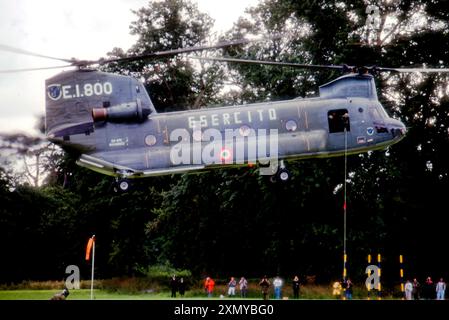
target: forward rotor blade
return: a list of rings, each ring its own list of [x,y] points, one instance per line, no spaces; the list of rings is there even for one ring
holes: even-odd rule
[[[236,45],[240,45],[247,44],[253,42],[261,41],[269,39],[276,39],[282,37],[279,35],[272,37],[268,38],[250,39],[242,39],[230,41],[226,41],[211,45],[198,46],[162,51],[139,55],[120,58],[110,59],[102,59],[95,61],[91,61],[87,63],[92,64],[98,63],[98,64],[102,65],[114,62],[120,62],[124,61],[129,62],[138,60],[142,60],[152,58],[168,56],[172,56],[177,54],[193,52],[206,50],[217,49],[231,46]]]
[[[302,68],[325,69],[332,69],[341,70],[353,68],[348,66],[334,65],[319,65],[307,64],[293,63],[285,62],[269,61],[261,60],[247,59],[243,59],[223,57],[188,57],[194,59],[210,61],[230,62],[241,63],[254,64],[271,65],[289,67]]]
[[[71,67],[74,65],[66,65],[62,66],[45,67],[37,68],[32,68],[16,69],[4,70],[0,70],[0,73],[16,73],[33,71],[46,70],[53,69],[57,69],[69,67]]]
[[[71,63],[72,61],[73,60],[61,58],[44,55],[25,50],[9,46],[1,44],[0,45],[0,50],[3,51],[13,52],[14,53],[26,55],[43,58],[54,60],[62,61]]]
[[[449,68],[388,68],[380,67],[376,69],[379,71],[389,71],[401,73],[449,73]]]

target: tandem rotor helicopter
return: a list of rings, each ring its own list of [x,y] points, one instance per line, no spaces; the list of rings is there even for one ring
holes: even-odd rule
[[[209,46],[192,47],[128,57],[90,61],[59,59],[5,46],[0,49],[67,62],[77,69],[62,72],[46,80],[46,134],[48,139],[69,151],[75,151],[80,155],[76,164],[115,178],[117,190],[124,192],[130,188],[130,179],[199,171],[228,166],[236,166],[268,163],[268,173],[280,181],[287,181],[291,176],[284,163],[284,159],[320,158],[360,153],[385,148],[401,140],[406,132],[406,126],[400,121],[389,117],[378,99],[373,74],[380,72],[449,72],[449,69],[364,67],[341,65],[316,65],[240,59],[224,57],[200,58],[215,61],[238,63],[247,63],[304,68],[341,70],[345,74],[319,87],[319,97],[299,98],[290,100],[162,113],[157,112],[143,84],[133,77],[99,71],[88,67],[94,65],[104,65],[114,62],[141,60],[243,44],[252,40],[237,40]],[[0,72],[40,70],[36,69],[6,70]]]

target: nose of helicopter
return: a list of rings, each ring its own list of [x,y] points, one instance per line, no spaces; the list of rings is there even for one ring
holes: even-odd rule
[[[389,124],[389,130],[393,136],[393,138],[402,138],[405,136],[406,132],[406,127],[401,121],[394,119],[390,119]]]

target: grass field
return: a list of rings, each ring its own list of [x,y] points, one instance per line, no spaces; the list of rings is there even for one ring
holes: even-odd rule
[[[168,299],[171,300],[169,292],[134,293],[114,292],[106,290],[96,289],[94,292],[94,300],[164,300]],[[58,293],[62,290],[0,290],[0,300],[48,300],[56,293]],[[336,299],[325,292],[323,287],[318,287],[310,288],[299,297],[302,299]],[[71,290],[67,300],[90,300],[90,289],[80,289],[78,290]],[[217,292],[213,298],[207,298],[202,294],[198,294],[198,292],[189,292],[182,298],[178,297],[177,299],[224,299],[226,300],[239,299],[239,297],[231,298],[226,297],[220,298]],[[353,299],[366,299],[366,295],[355,295]],[[259,295],[255,294],[246,299],[262,299]],[[393,299],[389,295],[388,297],[384,297],[384,299]]]
[[[171,299],[171,294],[166,281],[154,281],[143,278],[111,278],[113,279],[96,280],[94,283],[94,298],[97,300],[156,300]],[[55,293],[60,293],[64,285],[64,281],[22,281],[24,282],[13,284],[4,284],[0,285],[0,300],[49,300]],[[336,299],[332,295],[332,290],[331,285],[306,284],[301,287],[300,292],[300,299],[311,299],[315,300],[330,299]],[[201,281],[190,282],[187,288],[186,295],[181,299],[207,299]],[[90,281],[81,280],[79,290],[71,290],[67,300],[90,300]],[[230,298],[226,297],[227,293],[226,279],[216,281],[217,284],[215,288],[213,297],[208,299],[238,299],[240,294],[237,289],[236,297]],[[248,299],[262,299],[258,279],[249,279],[248,295]],[[367,292],[365,286],[355,286],[353,295],[354,299],[367,299]],[[282,296],[287,299],[291,299],[293,295],[291,286],[285,285],[282,291]],[[383,291],[383,298],[388,299],[401,298],[401,294]],[[271,287],[270,294],[271,299],[275,295]]]
[[[60,292],[62,290],[0,290],[0,300],[48,300],[56,293]],[[170,294],[150,294],[146,293],[134,294],[130,294],[111,292],[104,290],[94,290],[94,300],[145,300],[170,299]],[[79,290],[71,290],[67,300],[90,300],[90,289],[81,289]]]
[[[111,292],[104,290],[94,290],[94,299],[97,300],[172,300],[169,293],[139,293],[135,294],[125,293]],[[0,290],[0,300],[49,300],[54,294],[60,292],[55,290]],[[78,290],[72,290],[67,300],[90,300],[90,290],[86,289],[82,289]],[[207,298],[203,296],[195,295],[187,295],[181,299],[178,295],[177,299],[182,300],[195,299],[223,299],[218,296],[210,298]],[[239,297],[234,298],[223,298],[228,300],[239,299]],[[256,298],[247,298],[248,301]]]

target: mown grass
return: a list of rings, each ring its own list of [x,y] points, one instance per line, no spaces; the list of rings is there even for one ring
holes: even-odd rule
[[[147,286],[138,286],[131,280],[122,279],[121,282],[117,280],[104,283],[100,280],[95,284],[99,286],[94,291],[94,300],[160,300],[171,299],[170,292],[166,287],[153,283],[148,283]],[[48,300],[55,294],[61,292],[64,283],[55,281],[55,282],[36,283],[38,282],[29,283],[30,287],[24,288],[23,285],[12,287],[8,287],[8,290],[0,290],[0,300]],[[241,299],[238,289],[235,297],[227,297],[227,288],[225,284],[220,284],[215,287],[213,298],[207,298],[201,286],[197,285],[190,287],[183,298],[180,298],[177,294],[177,299]],[[331,286],[319,285],[306,285],[301,288],[300,295],[300,299],[336,299],[331,293]],[[90,283],[87,281],[81,285],[81,289],[75,290],[71,290],[67,300],[90,300]],[[261,299],[261,293],[257,283],[250,283],[247,299]],[[361,287],[355,287],[353,297],[355,299],[367,299],[367,291]],[[292,291],[290,287],[285,287],[282,293],[284,299],[292,299],[293,295]],[[393,295],[384,295],[383,299],[393,299]],[[273,289],[270,292],[270,299],[274,298]],[[114,286],[107,288],[112,282]],[[121,283],[122,287],[117,286]]]
[[[0,300],[48,300],[56,293],[60,291],[50,290],[0,290]],[[95,300],[136,300],[149,299],[148,295],[142,294],[123,294],[105,291],[106,290],[100,290],[96,289],[98,290],[94,290],[94,296]],[[90,300],[90,290],[86,289],[80,289],[78,290],[71,290],[67,300]],[[153,300],[157,298],[157,296],[153,296]]]

